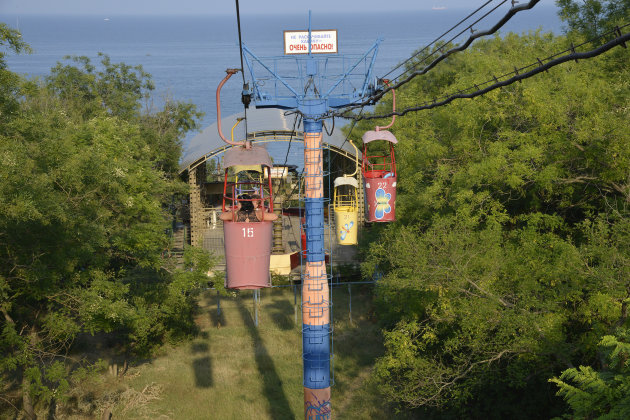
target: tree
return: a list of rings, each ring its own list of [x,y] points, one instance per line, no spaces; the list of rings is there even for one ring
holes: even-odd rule
[[[630,352],[629,336],[627,329],[620,329],[617,335],[608,335],[603,337],[598,346],[606,363],[602,371],[597,371],[590,366],[582,366],[565,370],[560,377],[551,379],[559,388],[558,395],[562,396],[569,404],[573,412],[568,418],[611,420],[630,417],[630,366],[629,362]]]
[[[568,24],[568,30],[578,32],[588,39],[594,38],[628,22],[628,18],[630,18],[630,0],[586,0],[582,1],[570,0],[557,0],[557,4],[560,8],[560,18]]]
[[[575,365],[596,363],[598,338],[608,334],[622,317],[622,304],[629,296],[626,265],[622,256],[629,238],[628,219],[630,156],[628,66],[613,55],[556,68],[547,74],[490,93],[482,97],[398,119],[395,128],[399,174],[396,224],[374,228],[378,240],[370,243],[364,270],[368,276],[377,269],[385,273],[377,288],[377,310],[384,329],[386,353],[376,364],[375,379],[391,401],[439,418],[530,418],[559,415],[566,409],[546,380]],[[548,34],[530,33],[482,41],[467,52],[456,56],[396,92],[401,109],[443,93],[457,91],[491,75],[565,47],[565,39]]]
[[[5,24],[0,22],[0,124],[5,123],[9,115],[16,111],[18,105],[17,100],[17,87],[19,83],[19,77],[15,74],[7,70],[7,66],[5,58],[6,54],[5,49],[13,53],[27,53],[31,51],[30,47],[25,43],[18,31],[9,27]]]
[[[168,102],[162,110],[143,114],[140,104],[152,89],[151,77],[140,68],[113,63],[103,55],[100,64],[95,66],[85,57],[73,58],[71,64],[58,64],[43,82],[24,80],[2,68],[2,92],[9,97],[11,111],[1,114],[0,135],[0,257],[0,376],[5,386],[22,388],[23,408],[30,418],[36,418],[37,407],[62,398],[71,384],[71,366],[75,362],[67,358],[77,334],[101,332],[116,334],[127,353],[146,354],[165,340],[194,331],[192,316],[194,293],[205,281],[212,262],[205,252],[193,252],[187,256],[186,268],[178,269],[162,255],[170,240],[166,233],[170,223],[169,206],[174,194],[185,192],[186,187],[176,176],[182,137],[187,130],[196,128],[199,114],[192,104]],[[15,51],[26,48],[12,31],[0,26],[2,38]]]

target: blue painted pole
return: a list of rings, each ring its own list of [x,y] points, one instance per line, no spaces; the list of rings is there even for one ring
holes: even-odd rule
[[[304,140],[305,144],[304,155],[305,191],[305,229],[307,245],[305,272],[302,283],[303,351],[304,407],[306,420],[331,420],[330,359],[330,313],[329,290],[325,263],[324,240],[324,200],[323,175],[322,122],[304,118]]]

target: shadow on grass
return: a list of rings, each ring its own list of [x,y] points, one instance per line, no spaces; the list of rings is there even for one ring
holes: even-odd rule
[[[223,308],[223,304],[227,299],[218,295],[212,296],[206,294],[206,302],[208,314],[211,322],[212,326],[218,328],[227,326],[227,322],[224,313]]]
[[[356,415],[365,416],[367,412],[360,411],[362,406],[372,409],[377,406],[384,405],[378,415],[383,415],[387,412],[386,403],[369,382],[370,373],[376,359],[384,353],[380,328],[373,317],[372,286],[351,285],[351,296],[347,286],[333,287],[333,296],[334,310],[333,321],[335,330],[334,335],[335,369],[339,373],[335,375],[335,386],[338,404],[334,409],[336,418],[351,418]],[[350,323],[350,311],[353,315]],[[395,415],[391,418],[400,418]]]
[[[263,381],[263,393],[269,404],[269,413],[271,418],[276,419],[295,418],[295,414],[292,411],[288,400],[282,387],[282,382],[276,370],[275,365],[262,340],[259,332],[242,300],[237,298],[236,303],[241,316],[254,342],[255,360],[258,371]]]
[[[281,330],[285,331],[294,329],[295,325],[294,320],[294,307],[291,301],[285,300],[277,300],[274,302],[269,304],[263,305],[265,310],[270,310],[270,316],[272,320],[277,326]]]
[[[192,353],[200,356],[193,361],[193,368],[195,379],[195,385],[199,388],[209,388],[213,386],[212,363],[209,353],[209,347],[207,343],[203,342],[196,342],[191,344],[191,351]]]

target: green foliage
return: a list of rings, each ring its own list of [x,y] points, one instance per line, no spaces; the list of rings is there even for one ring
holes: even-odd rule
[[[377,304],[387,350],[375,367],[375,378],[387,398],[430,418],[532,418],[559,415],[566,409],[547,380],[573,364],[596,364],[599,338],[609,334],[622,317],[622,302],[629,298],[627,285],[630,226],[629,200],[630,138],[626,123],[630,118],[627,52],[569,64],[524,82],[495,91],[475,100],[455,102],[448,106],[399,118],[392,129],[399,141],[396,153],[399,173],[396,223],[376,229],[363,268],[365,276],[381,270],[385,275],[377,288]],[[397,92],[397,105],[401,108],[470,86],[478,80],[565,48],[566,39],[548,34],[532,33],[481,41],[466,53],[455,55],[423,77],[415,79]],[[360,128],[369,129],[374,123],[360,122]],[[384,102],[376,112],[392,107]]]
[[[117,63],[102,55],[98,66],[85,57],[76,57],[66,64],[58,64],[43,81],[23,79],[0,66],[0,93],[9,98],[0,107],[0,308],[2,318],[0,341],[0,380],[7,381],[23,378],[23,390],[38,404],[63,399],[73,382],[71,368],[60,357],[68,354],[77,335],[83,333],[115,333],[121,349],[126,353],[147,354],[166,340],[178,338],[195,330],[192,318],[195,292],[208,281],[207,274],[213,263],[207,253],[194,249],[185,251],[185,268],[177,269],[173,261],[162,255],[171,243],[166,233],[171,224],[172,196],[186,192],[186,186],[177,177],[182,138],[187,131],[196,128],[199,114],[192,104],[168,101],[162,110],[142,112],[142,103],[154,88],[150,76],[140,68]],[[0,25],[0,43],[15,51],[28,49],[15,31]]]
[[[605,364],[602,370],[598,371],[589,366],[582,366],[563,371],[559,378],[549,380],[559,387],[558,395],[563,397],[572,409],[572,415],[566,418],[591,419],[621,419],[630,417],[630,345],[628,341],[630,335],[627,329],[619,329],[616,335],[608,335],[603,337],[599,344],[600,351]]]
[[[19,76],[7,70],[7,66],[5,58],[6,54],[5,50],[15,53],[27,53],[32,52],[30,48],[24,41],[18,31],[9,27],[5,24],[0,22],[0,125],[6,123],[9,116],[18,110],[18,88],[20,81]]]
[[[584,1],[568,0],[557,0],[556,3],[560,10],[559,14],[562,20],[568,24],[568,30],[580,33],[588,39],[593,38],[628,23],[630,16],[630,0],[588,0]]]
[[[30,46],[23,40],[19,31],[10,27],[4,23],[0,22],[0,48],[5,49],[5,48],[14,53],[18,54],[24,52],[28,53],[32,52]],[[6,62],[5,60],[6,52],[0,50],[0,70],[6,70]]]

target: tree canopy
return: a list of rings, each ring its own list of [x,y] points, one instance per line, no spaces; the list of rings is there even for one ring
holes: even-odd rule
[[[186,186],[177,177],[182,137],[188,130],[196,129],[200,115],[192,104],[169,101],[160,109],[152,110],[142,106],[154,87],[150,77],[142,68],[113,62],[103,54],[99,63],[92,63],[87,57],[72,57],[54,67],[48,76],[40,80],[28,80],[10,72],[0,54],[0,263],[0,384],[3,390],[22,389],[23,409],[33,419],[38,407],[54,398],[61,401],[70,385],[76,360],[67,358],[78,334],[110,333],[116,336],[120,347],[127,354],[146,354],[165,340],[192,332],[193,291],[206,281],[211,262],[209,255],[198,251],[189,255],[185,268],[179,270],[163,251],[169,248],[173,196],[186,192]],[[2,25],[0,29],[0,44],[15,52],[26,51],[28,47],[14,30]]]
[[[364,268],[366,275],[379,271],[385,274],[377,286],[377,310],[384,329],[386,353],[376,364],[374,376],[388,398],[406,409],[416,409],[428,418],[534,418],[559,416],[578,406],[585,418],[614,411],[595,394],[575,404],[579,391],[570,391],[570,385],[588,394],[586,375],[598,372],[607,379],[613,365],[620,376],[626,374],[626,349],[621,343],[611,366],[602,355],[602,347],[624,342],[626,334],[617,329],[627,327],[627,306],[629,299],[630,190],[629,71],[627,51],[620,49],[600,58],[568,64],[473,100],[461,100],[444,107],[399,118],[392,129],[399,141],[396,153],[399,173],[396,224],[372,227]],[[467,52],[454,56],[424,76],[415,79],[397,92],[397,103],[402,108],[470,86],[479,80],[566,48],[567,38],[538,32],[520,35],[510,34],[479,42]],[[620,396],[626,388],[624,378],[606,384]],[[587,13],[590,3],[574,11],[560,2],[566,16]],[[609,2],[600,17],[610,23],[613,2]],[[569,24],[581,28],[573,17]],[[590,36],[585,31],[571,36]],[[588,401],[598,403],[587,409]]]

